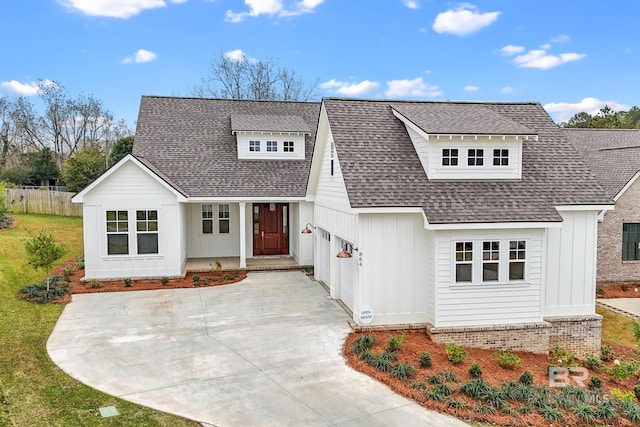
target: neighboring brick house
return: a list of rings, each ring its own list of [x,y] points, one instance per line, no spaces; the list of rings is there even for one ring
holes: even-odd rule
[[[608,194],[615,202],[615,210],[604,212],[598,227],[598,248],[597,281],[601,283],[622,282],[640,282],[640,179],[640,130],[604,129],[565,129],[569,139],[584,156],[586,162]]]

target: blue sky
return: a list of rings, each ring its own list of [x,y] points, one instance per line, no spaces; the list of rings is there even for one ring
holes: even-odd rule
[[[0,76],[0,95],[34,95],[37,79],[57,81],[64,85],[70,95],[93,94],[118,118],[124,118],[133,128],[141,95],[190,96],[202,77],[206,76],[212,60],[222,53],[234,58],[272,59],[279,65],[294,71],[309,83],[318,81],[317,97],[330,96],[372,98],[505,101],[539,101],[557,122],[583,110],[593,114],[606,104],[618,111],[640,104],[640,2],[626,0],[588,1],[537,0],[533,1],[481,0],[464,3],[433,0],[31,0],[4,2],[1,8],[0,38],[3,42]]]

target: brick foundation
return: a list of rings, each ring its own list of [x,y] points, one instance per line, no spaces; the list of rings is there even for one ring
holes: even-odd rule
[[[558,317],[547,317],[543,319],[552,326],[550,331],[549,342],[549,349],[558,346],[566,350],[579,358],[583,359],[587,353],[596,354],[600,354],[602,317],[596,313],[592,315]]]
[[[463,346],[487,349],[525,351],[537,353],[547,353],[549,349],[549,340],[551,325],[545,322],[511,325],[493,325],[478,327],[435,327],[427,324],[426,332],[432,341],[440,343],[453,343]]]

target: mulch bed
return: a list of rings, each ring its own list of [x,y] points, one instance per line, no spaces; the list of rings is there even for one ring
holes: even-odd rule
[[[597,287],[596,298],[640,298],[640,283],[610,283],[606,284],[599,284]]]
[[[0,232],[4,231],[9,230],[18,226],[20,222],[19,220],[13,217],[10,217],[13,219],[12,224],[8,227],[4,228],[0,228]]]

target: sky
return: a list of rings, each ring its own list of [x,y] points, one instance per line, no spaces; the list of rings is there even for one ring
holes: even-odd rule
[[[3,42],[0,70],[0,96],[29,96],[36,102],[38,80],[60,82],[70,96],[93,95],[116,117],[135,127],[141,95],[194,96],[194,89],[209,72],[212,62],[222,54],[233,60],[272,60],[280,66],[293,71],[309,84],[317,83],[314,100],[324,97],[490,101],[533,101],[541,103],[556,122],[565,121],[581,110],[595,115],[605,104],[617,111],[640,105],[640,2],[629,0],[610,0],[606,2],[555,0],[480,0],[464,3],[434,0],[6,0],[0,7],[0,38]]]

